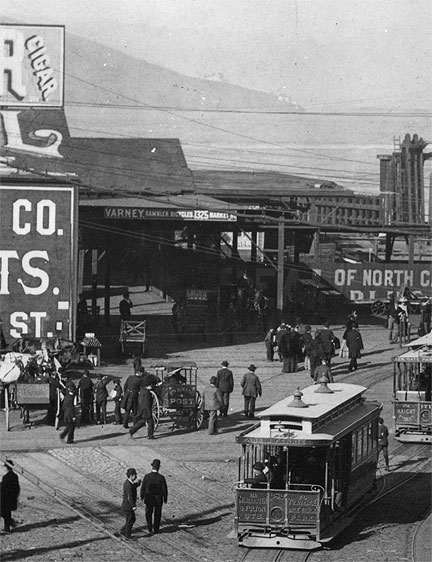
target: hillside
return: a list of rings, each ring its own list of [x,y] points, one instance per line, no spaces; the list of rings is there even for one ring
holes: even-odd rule
[[[66,76],[65,93],[66,107],[70,104],[121,105],[134,105],[139,104],[152,106],[193,110],[206,109],[278,110],[302,111],[300,107],[274,95],[245,88],[221,81],[200,79],[186,76],[121,53],[90,40],[83,39],[72,34],[66,33]]]

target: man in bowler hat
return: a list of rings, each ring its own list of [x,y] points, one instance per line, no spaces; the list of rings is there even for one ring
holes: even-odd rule
[[[14,464],[12,460],[8,459],[4,465],[7,470],[6,474],[2,477],[0,492],[0,498],[1,516],[4,521],[4,532],[11,532],[11,527],[16,525],[16,524],[12,517],[12,511],[17,509],[19,493],[20,493],[20,487],[18,475],[14,472],[13,468]]]
[[[255,373],[256,367],[253,363],[248,368],[248,372],[244,375],[241,383],[242,389],[242,393],[244,397],[244,415],[247,417],[254,418],[255,412],[256,397],[262,396],[262,389],[260,381],[258,377]]]
[[[125,516],[125,525],[121,528],[120,533],[126,537],[124,538],[131,538],[131,534],[132,528],[136,520],[135,511],[136,511],[137,489],[142,481],[137,479],[137,473],[135,468],[128,468],[126,472],[126,480],[123,486],[123,499],[121,507],[121,511]]]
[[[232,393],[234,385],[233,372],[228,368],[229,364],[225,359],[221,364],[223,369],[218,370],[216,377],[217,378],[216,387],[220,390],[222,397],[222,405],[220,411],[221,416],[228,416],[230,394]]]
[[[141,500],[145,502],[145,510],[149,535],[159,533],[162,513],[162,505],[167,503],[168,493],[167,485],[165,477],[158,473],[162,462],[158,459],[154,459],[151,464],[151,472],[145,475],[143,481],[141,488],[140,495]]]

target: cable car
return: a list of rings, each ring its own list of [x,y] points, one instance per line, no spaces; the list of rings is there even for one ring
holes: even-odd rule
[[[364,400],[366,387],[341,383],[328,384],[327,377],[322,377],[318,383],[295,393],[256,415],[261,421],[240,434],[235,440],[242,446],[242,455],[239,460],[239,477],[233,488],[236,506],[235,531],[239,545],[244,547],[313,550],[328,542],[352,521],[361,505],[374,490],[378,453],[377,442],[378,420],[383,404]]]
[[[402,442],[432,442],[432,417],[431,390],[432,356],[432,332],[414,341],[410,342],[407,351],[393,359],[393,405],[395,424],[395,437]]]

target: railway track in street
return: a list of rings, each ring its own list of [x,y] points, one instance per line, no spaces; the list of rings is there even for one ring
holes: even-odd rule
[[[211,558],[211,550],[206,539],[204,527],[200,527],[199,520],[205,519],[210,513],[213,518],[227,516],[227,506],[213,493],[203,493],[186,478],[176,475],[165,466],[164,473],[169,483],[171,502],[181,505],[184,519],[163,519],[161,533],[150,538],[142,527],[145,520],[145,507],[140,501],[137,505],[137,521],[134,541],[127,540],[120,536],[118,532],[124,521],[119,512],[122,495],[121,491],[126,465],[121,459],[100,448],[88,448],[77,450],[65,449],[53,450],[46,453],[24,453],[20,455],[20,464],[16,463],[17,471],[46,493],[113,540],[122,542],[141,559],[155,562],[170,557],[182,560],[200,561]],[[110,471],[103,473],[94,470],[95,464],[110,466]],[[49,475],[49,482],[39,476],[40,474]],[[192,520],[192,514],[198,524],[186,524]],[[230,523],[232,514],[230,508],[229,513]]]

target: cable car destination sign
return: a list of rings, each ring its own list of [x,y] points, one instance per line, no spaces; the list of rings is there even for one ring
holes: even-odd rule
[[[20,338],[63,337],[72,340],[75,303],[75,253],[77,233],[77,201],[76,186],[56,185],[47,186],[27,185],[12,186],[0,185],[0,313],[4,335],[7,342]]]
[[[64,99],[64,27],[60,26],[0,24],[0,107],[63,107]]]

